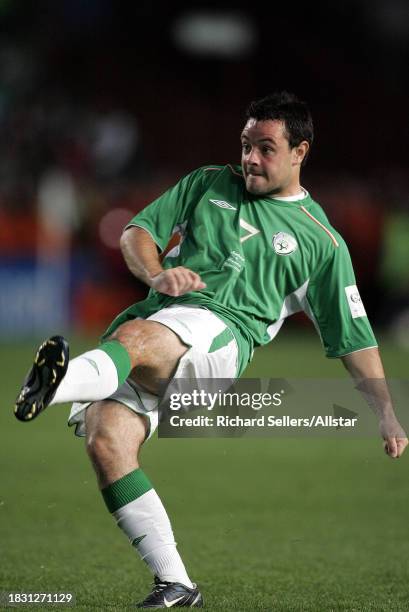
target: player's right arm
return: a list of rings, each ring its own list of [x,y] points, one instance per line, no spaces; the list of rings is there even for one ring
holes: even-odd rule
[[[177,227],[187,223],[191,217],[192,211],[202,196],[209,179],[203,169],[198,169],[183,178],[135,216],[126,227],[121,239],[121,248],[126,262],[131,272],[150,287],[159,292],[175,297],[182,295],[188,292],[202,289],[206,286],[201,280],[199,275],[191,270],[182,266],[164,269],[161,263],[159,251],[164,254],[171,237]]]
[[[140,227],[133,226],[128,228],[121,237],[120,244],[125,261],[132,274],[152,288],[161,293],[175,297],[182,295],[188,292],[203,289],[206,285],[202,281],[198,274],[187,268],[180,266],[166,270],[162,267],[157,247],[149,232]]]

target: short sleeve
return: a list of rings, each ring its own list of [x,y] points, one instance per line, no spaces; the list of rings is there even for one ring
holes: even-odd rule
[[[140,212],[126,225],[125,230],[133,226],[142,227],[147,231],[158,246],[162,252],[167,245],[172,232],[176,226],[185,222],[190,217],[190,210],[199,200],[203,192],[203,171],[198,169],[180,180],[178,183],[169,189]]]
[[[307,302],[310,312],[308,312],[319,331],[327,357],[339,357],[359,350],[378,346],[357,288],[353,268],[348,249],[344,241],[340,239],[338,247],[332,247],[333,251],[327,260],[311,277],[307,293]]]

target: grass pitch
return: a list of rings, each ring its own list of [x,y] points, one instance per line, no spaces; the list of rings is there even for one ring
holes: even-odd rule
[[[409,453],[399,461],[392,461],[383,454],[379,439],[297,438],[154,440],[147,444],[142,456],[142,465],[168,509],[180,550],[192,578],[200,584],[208,610],[227,611],[405,611],[409,610],[408,537],[409,486],[407,476]],[[78,610],[125,610],[148,593],[151,576],[105,509],[81,441],[65,425],[68,407],[53,407],[33,423],[18,423],[11,414],[14,397],[34,354],[34,344],[3,347],[0,352],[3,384],[0,417],[0,590],[37,592],[74,591]],[[276,342],[258,351],[246,375],[250,377],[340,377],[345,375],[339,360],[325,360],[316,337],[305,334],[294,336],[285,329]],[[389,376],[406,378],[407,355],[385,342],[383,354]],[[94,344],[82,341],[74,343],[74,354]],[[27,606],[23,609],[46,609],[42,607]]]

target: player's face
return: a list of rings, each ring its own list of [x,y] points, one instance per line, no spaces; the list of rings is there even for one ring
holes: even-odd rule
[[[299,190],[299,174],[301,161],[297,152],[298,147],[291,149],[285,133],[285,127],[283,122],[279,120],[258,121],[254,119],[248,119],[241,136],[242,146],[242,155],[241,162],[247,190],[254,195],[295,195]]]

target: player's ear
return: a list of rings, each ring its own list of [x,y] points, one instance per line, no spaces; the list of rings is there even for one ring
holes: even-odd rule
[[[309,143],[306,141],[302,141],[301,143],[292,149],[292,157],[293,165],[301,165],[309,150]]]

